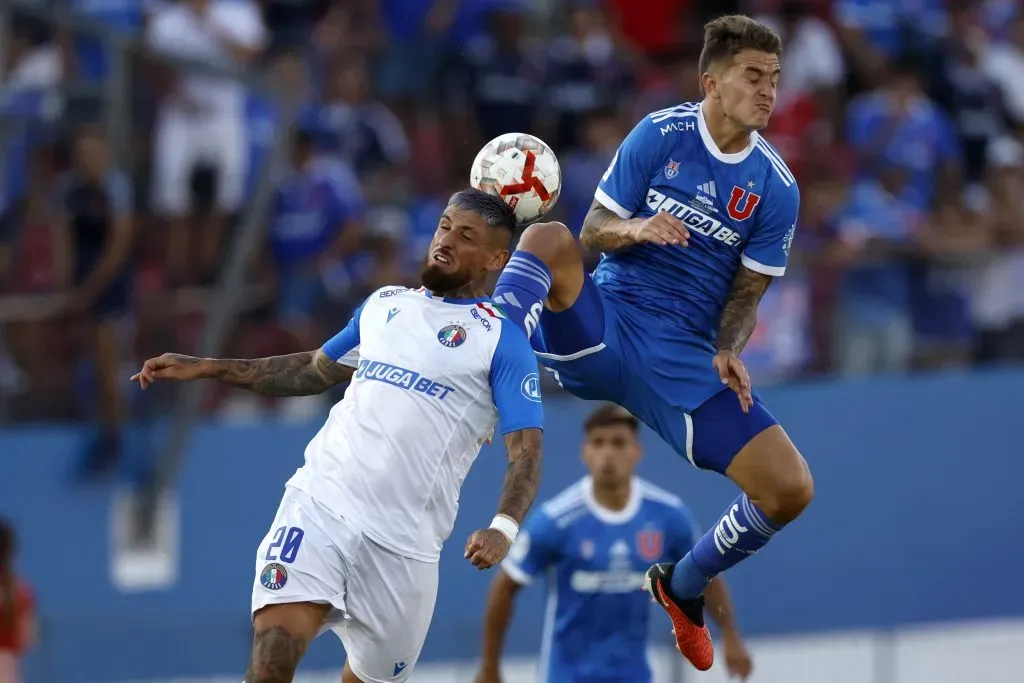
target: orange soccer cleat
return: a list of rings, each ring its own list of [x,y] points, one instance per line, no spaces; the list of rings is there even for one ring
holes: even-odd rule
[[[687,600],[679,600],[672,595],[669,587],[674,565],[670,563],[654,564],[646,573],[645,588],[652,596],[655,601],[663,607],[671,619],[677,648],[697,670],[706,671],[712,667],[714,659],[714,650],[712,640],[704,618],[704,597]]]

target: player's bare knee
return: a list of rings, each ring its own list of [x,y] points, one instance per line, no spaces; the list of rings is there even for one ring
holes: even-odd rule
[[[303,637],[292,634],[282,626],[274,626],[256,631],[254,637],[250,665],[244,683],[290,683],[307,644]]]
[[[552,268],[569,255],[575,255],[577,248],[575,238],[567,226],[559,222],[534,223],[525,229],[518,242],[517,249],[528,252],[539,259]]]
[[[759,503],[766,515],[772,520],[781,524],[786,524],[796,519],[810,503],[814,495],[814,484],[813,479],[806,465],[801,461],[801,466],[777,478],[775,484]]]

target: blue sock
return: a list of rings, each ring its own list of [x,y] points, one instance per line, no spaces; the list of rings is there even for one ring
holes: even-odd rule
[[[552,277],[549,269],[541,260],[528,252],[517,250],[512,255],[497,282],[492,300],[499,305],[508,318],[523,330],[529,338],[535,331],[552,283]]]
[[[698,598],[712,578],[748,557],[764,546],[782,526],[770,520],[745,494],[741,494],[712,528],[708,530],[684,558],[675,566],[671,579],[671,591],[678,599]]]

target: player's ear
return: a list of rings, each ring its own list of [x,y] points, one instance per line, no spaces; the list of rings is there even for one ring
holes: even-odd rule
[[[718,92],[718,75],[709,70],[701,75],[701,89],[704,95],[716,98],[720,96]]]
[[[507,248],[492,250],[489,261],[486,267],[488,271],[499,271],[503,269],[508,262],[511,254]]]

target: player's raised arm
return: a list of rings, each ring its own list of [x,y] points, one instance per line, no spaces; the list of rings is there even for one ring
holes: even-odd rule
[[[539,486],[541,469],[543,412],[536,359],[527,339],[517,327],[503,321],[497,346],[492,360],[490,380],[493,401],[498,413],[500,430],[504,437],[509,460],[496,515],[488,529],[475,532],[467,542],[465,556],[475,566],[481,569],[492,567],[503,560],[535,498]]]
[[[748,411],[753,402],[748,374],[739,357],[756,326],[758,306],[773,278],[784,276],[796,227],[799,210],[799,193],[795,180],[787,173],[777,169],[771,177],[770,193],[760,215],[757,226],[744,248],[728,300],[722,310],[716,342],[717,353],[714,364],[723,381],[739,395],[744,411]]]
[[[147,360],[140,371],[131,377],[131,381],[137,381],[143,390],[157,380],[186,381],[200,379],[212,379],[258,393],[273,396],[302,396],[319,394],[336,385],[350,380],[355,370],[353,360],[358,354],[360,306],[344,329],[317,350],[256,359],[212,359],[169,353]]]
[[[612,252],[635,244],[649,242],[662,246],[673,245],[686,246],[690,234],[679,219],[664,211],[645,219],[631,218],[644,206],[650,178],[667,162],[665,137],[649,115],[639,122],[624,140],[601,180],[595,194],[595,199],[585,219],[581,230],[580,241],[590,249],[605,252]]]

